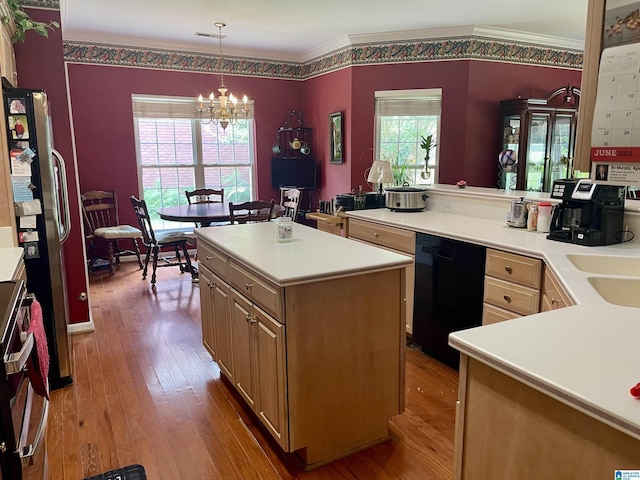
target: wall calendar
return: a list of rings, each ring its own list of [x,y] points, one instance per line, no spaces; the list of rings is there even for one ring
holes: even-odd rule
[[[596,103],[594,113],[591,146],[592,175],[598,180],[613,182],[623,182],[627,185],[640,184],[640,42],[607,48],[602,52],[599,70]],[[603,172],[606,166],[606,179]]]

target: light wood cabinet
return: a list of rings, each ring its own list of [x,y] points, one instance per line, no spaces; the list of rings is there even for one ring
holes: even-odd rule
[[[228,268],[229,262],[224,254],[203,245],[200,257],[200,277],[203,344],[217,363],[223,374],[227,377],[281,445],[286,448],[288,428],[286,416],[285,357],[284,326],[256,305],[253,300],[259,299],[272,310],[277,310],[279,292],[277,288],[267,287],[267,282],[235,264]],[[244,292],[237,291],[211,271],[207,265],[222,273],[227,271],[236,286],[245,285]]]
[[[236,263],[231,261],[229,265],[229,281],[230,285],[242,292],[248,298],[259,305],[270,313],[278,318],[282,318],[282,297],[280,288],[270,282],[263,277],[252,272]]]
[[[640,440],[620,431],[597,419],[479,361],[462,353],[461,357],[456,418],[454,456],[454,480],[468,480],[510,478],[546,478],[561,479],[576,478],[592,480],[611,478],[615,470],[637,469]]]
[[[11,39],[15,31],[15,24],[11,16],[9,7],[6,0],[0,0],[0,16],[11,19],[6,24],[2,24],[1,30],[0,53],[0,70],[4,86],[17,87],[17,80],[17,72],[15,56],[12,40]]]
[[[199,273],[199,283],[201,287],[200,301],[202,322],[201,323],[203,342],[204,347],[210,354],[214,360],[217,360],[215,349],[214,326],[215,318],[213,308],[213,288],[214,284],[213,279],[214,275],[201,265]]]
[[[211,272],[208,268],[201,264],[200,269],[201,304],[203,344],[224,374],[233,382],[231,323],[231,317],[229,311],[230,286],[219,277]]]
[[[9,149],[6,138],[6,119],[4,101],[0,109],[0,132],[2,132],[2,138],[0,141],[0,155],[4,160],[0,162],[0,226],[10,226],[14,232],[17,232],[13,198],[13,191],[11,179],[9,156]],[[8,23],[0,27],[1,34],[0,41],[0,73],[3,78],[3,84],[17,87],[17,78],[15,58],[13,46],[11,40],[15,27],[12,18]],[[10,18],[10,11],[6,0],[0,0],[0,16]],[[14,245],[17,246],[17,233],[14,236]]]
[[[251,408],[256,411],[257,374],[256,369],[256,347],[254,327],[257,322],[253,315],[253,307],[250,301],[232,289],[230,310],[231,322],[231,336],[233,344],[233,384]]]
[[[512,311],[506,310],[495,306],[488,303],[484,303],[483,308],[483,325],[487,325],[517,318],[522,316]]]
[[[391,250],[398,253],[407,254],[414,258],[414,262],[406,271],[405,286],[406,284],[405,296],[406,314],[405,312],[406,324],[406,332],[411,335],[413,332],[413,319],[414,299],[415,277],[415,250],[416,240],[414,231],[377,224],[359,219],[350,218],[349,223],[348,236],[353,239]]]
[[[548,266],[544,266],[544,271],[542,291],[540,310],[541,312],[563,308],[569,306],[574,305],[573,301],[563,288],[561,283]]]
[[[483,325],[516,318],[520,316],[533,314],[539,312],[542,260],[492,249],[488,249],[486,259],[484,292]]]
[[[203,341],[223,372],[285,452],[296,452],[307,468],[314,468],[389,438],[389,417],[404,411],[404,268],[316,279],[310,282],[283,286],[275,284],[260,273],[198,235]]]
[[[286,380],[285,326],[264,312],[258,307],[254,307],[253,317],[257,321],[254,325],[255,340],[257,348],[256,361],[257,385],[259,394],[256,412],[265,426],[271,433],[281,447],[286,449],[288,445],[288,426]]]

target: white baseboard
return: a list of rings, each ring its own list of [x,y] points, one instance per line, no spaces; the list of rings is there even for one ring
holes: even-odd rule
[[[90,333],[95,331],[95,326],[93,321],[84,322],[72,324],[68,324],[68,329],[71,334]]]

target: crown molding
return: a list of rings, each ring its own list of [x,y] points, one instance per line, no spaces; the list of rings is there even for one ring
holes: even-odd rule
[[[583,51],[579,49],[567,49],[524,41],[516,41],[512,31],[501,31],[508,40],[488,36],[494,30],[471,27],[430,31],[434,38],[416,39],[416,32],[402,32],[406,39],[399,39],[393,32],[382,36],[357,35],[347,39],[339,39],[314,50],[314,56],[307,61],[284,60],[251,55],[241,56],[229,53],[224,56],[206,54],[190,50],[167,49],[64,41],[65,62],[104,64],[138,68],[166,69],[209,73],[303,80],[351,66],[397,63],[407,63],[462,60],[475,60],[526,64],[556,68],[582,69]],[[318,54],[325,49],[333,49],[325,54]],[[528,40],[532,40],[532,36],[523,36]]]
[[[204,56],[219,57],[218,53],[214,51],[210,43],[196,42],[185,42],[152,40],[129,36],[118,36],[81,32],[74,34],[67,34],[63,34],[63,42],[71,44],[110,46],[123,46],[127,48],[146,50],[191,53],[196,53]],[[225,46],[224,57],[237,57],[259,59],[267,61],[302,62],[300,55],[286,52],[280,52],[252,49],[242,49]]]
[[[316,60],[346,48],[370,44],[380,44],[410,42],[421,42],[437,39],[474,37],[535,45],[541,47],[551,47],[558,50],[583,51],[585,42],[564,38],[485,26],[466,25],[446,28],[399,31],[371,34],[346,35],[300,54],[278,51],[225,47],[225,56],[249,58],[302,64]],[[117,36],[84,32],[68,35],[63,31],[64,42],[85,44],[124,46],[142,49],[188,52],[206,55],[214,55],[210,44],[196,41],[191,42],[161,41],[145,39],[131,36]],[[53,0],[31,0],[32,2],[41,3]]]
[[[558,49],[575,50],[584,51],[585,46],[585,42],[569,38],[538,34],[494,27],[478,26],[474,27],[473,35],[492,38],[537,45],[545,45],[554,47]]]
[[[476,37],[530,44],[540,46],[546,46],[561,50],[563,49],[580,51],[584,51],[584,42],[565,38],[479,25],[466,25],[461,26],[431,29],[396,31],[372,34],[358,34],[350,35],[318,47],[304,54],[302,61],[307,62],[332,53],[340,49],[350,46],[356,46],[366,44],[380,44],[394,42],[405,42],[410,41],[417,42],[443,38]]]

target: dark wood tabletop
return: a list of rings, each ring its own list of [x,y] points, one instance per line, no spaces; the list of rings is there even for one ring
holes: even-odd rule
[[[203,227],[209,226],[215,222],[230,222],[229,203],[200,203],[196,204],[182,205],[162,208],[157,210],[158,215],[164,220],[180,222],[194,222],[198,223]],[[273,218],[282,215],[284,208],[279,205],[274,205]]]

